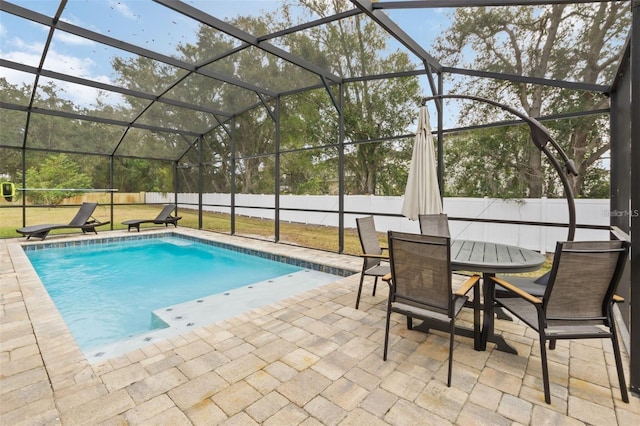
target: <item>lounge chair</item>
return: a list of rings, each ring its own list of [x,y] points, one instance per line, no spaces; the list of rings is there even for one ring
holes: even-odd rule
[[[144,223],[163,224],[168,227],[168,224],[172,224],[177,228],[177,223],[182,217],[171,215],[177,206],[173,205],[165,205],[160,213],[153,219],[132,219],[123,221],[122,224],[127,225],[129,231],[134,227],[139,233],[140,229],[140,225]]]
[[[91,231],[97,234],[96,227],[108,224],[109,221],[102,222],[92,217],[92,215],[98,204],[96,203],[85,202],[81,206],[74,218],[67,224],[45,224],[28,226],[16,230],[17,232],[26,236],[28,241],[32,237],[41,238],[43,241],[51,230],[60,229],[81,229],[85,233]]]

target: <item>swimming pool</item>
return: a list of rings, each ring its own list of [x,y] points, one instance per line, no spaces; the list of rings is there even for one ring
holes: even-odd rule
[[[306,283],[325,283],[336,279],[335,275],[317,271],[311,271],[304,265],[271,260],[267,254],[261,253],[262,257],[215,246],[207,242],[175,235],[168,235],[152,238],[123,240],[118,241],[100,240],[96,243],[79,245],[50,244],[43,249],[36,246],[25,247],[26,253],[81,349],[87,354],[99,353],[101,348],[131,339],[149,341],[154,330],[200,325],[219,319],[222,312],[238,313],[232,307],[255,307],[260,302],[269,303],[270,294],[281,297],[295,286],[304,289]],[[279,281],[283,284],[283,288],[275,290]]]

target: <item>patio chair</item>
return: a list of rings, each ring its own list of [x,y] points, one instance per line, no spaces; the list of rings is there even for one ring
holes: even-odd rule
[[[515,297],[497,297],[496,302],[520,319],[539,334],[545,402],[550,404],[549,376],[547,362],[546,343],[549,339],[549,349],[554,349],[556,339],[576,339],[611,338],[623,402],[629,402],[625,381],[615,323],[612,314],[613,303],[620,302],[622,298],[614,294],[624,269],[629,250],[629,244],[625,241],[582,241],[578,242],[557,242],[554,260],[543,298],[536,297],[500,278],[492,278],[496,283],[512,292]]]
[[[356,301],[355,309],[358,309],[364,280],[365,276],[374,276],[374,283],[372,296],[375,296],[378,278],[384,276],[390,272],[388,260],[388,255],[382,253],[388,249],[381,246],[376,230],[373,215],[361,218],[356,218],[357,228],[362,250],[363,264]]]
[[[391,273],[383,278],[390,283],[390,292],[388,300],[383,358],[387,360],[387,355],[391,313],[395,312],[407,316],[407,326],[411,330],[413,318],[428,320],[434,319],[448,323],[450,336],[449,345],[449,360],[447,386],[451,386],[452,366],[454,346],[455,320],[469,298],[467,294],[471,289],[475,289],[473,303],[475,318],[479,320],[479,293],[477,285],[480,277],[476,275],[470,276],[456,292],[452,292],[452,279],[449,237],[405,233],[389,231],[388,236],[390,257]],[[479,325],[474,319],[474,338],[479,339]]]
[[[110,221],[101,222],[98,220],[91,217],[96,208],[99,203],[88,202],[84,202],[72,220],[67,224],[45,224],[28,226],[16,230],[17,232],[26,236],[28,241],[32,237],[41,238],[43,241],[51,230],[60,229],[81,229],[85,233],[91,231],[97,234],[96,227],[108,224]]]
[[[176,209],[176,205],[165,205],[159,214],[155,218],[151,219],[132,219],[123,221],[122,224],[127,225],[129,231],[134,227],[139,233],[140,229],[140,225],[144,223],[163,224],[168,227],[168,224],[172,224],[177,228],[177,222],[182,218],[178,216],[171,216],[172,212]]]
[[[420,229],[420,233],[424,235],[430,235],[443,236],[450,237],[450,234],[447,214],[420,214],[418,217]]]

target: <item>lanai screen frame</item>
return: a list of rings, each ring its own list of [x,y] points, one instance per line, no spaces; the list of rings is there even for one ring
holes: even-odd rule
[[[626,53],[620,66],[619,78],[610,86],[586,84],[447,67],[441,65],[384,13],[385,9],[452,7],[505,6],[584,3],[595,2],[590,0],[522,0],[441,0],[386,2],[371,3],[367,0],[351,0],[355,7],[348,12],[311,22],[288,30],[297,31],[358,14],[365,14],[383,28],[400,43],[422,61],[424,70],[347,78],[339,78],[333,74],[269,44],[270,35],[259,39],[184,3],[162,0],[156,2],[219,30],[247,44],[270,52],[319,76],[321,84],[303,89],[325,88],[338,113],[340,124],[339,145],[343,143],[344,129],[341,111],[344,106],[342,97],[334,98],[331,88],[338,86],[338,93],[342,93],[344,84],[373,79],[400,78],[405,76],[426,75],[433,95],[443,94],[443,77],[452,74],[498,79],[609,94],[612,96],[611,123],[612,149],[612,210],[627,211],[630,201],[630,212],[638,211],[640,196],[638,186],[632,182],[640,182],[640,168],[631,166],[640,162],[640,73],[632,73],[631,69],[640,69],[639,47],[630,40],[640,40],[640,23],[639,0],[632,0],[632,26]],[[186,130],[175,132],[191,141],[187,150],[179,157],[172,160],[176,177],[178,165],[183,156],[217,126],[225,126],[250,108],[265,107],[277,124],[280,98],[300,90],[274,92],[235,78],[210,72],[209,77],[256,92],[261,101],[241,111],[221,111],[204,106],[188,105],[142,92],[136,92],[43,69],[29,66],[0,59],[0,66],[33,74],[37,80],[42,76],[147,99],[151,102],[161,102],[177,107],[188,107],[214,116],[218,122],[216,126],[202,133]],[[43,55],[43,61],[55,30],[62,29],[97,42],[112,45],[192,71],[192,66],[175,59],[80,28],[59,19],[67,0],[62,0],[54,20],[5,1],[0,6],[2,10],[51,27]],[[164,132],[168,129],[135,122],[128,122],[96,117],[89,118],[59,111],[45,111],[2,102],[0,108],[26,112],[29,118],[32,114],[48,114],[71,119],[78,119],[122,125],[128,129],[137,128]],[[640,392],[640,316],[631,316],[631,330],[639,330],[631,335],[631,391]],[[339,163],[339,252],[344,248],[344,214],[364,212],[344,212],[344,162]],[[440,183],[443,189],[442,142],[444,133],[441,111],[438,107],[438,172]],[[630,279],[632,288],[638,288],[640,281],[640,257],[631,258]],[[279,173],[275,174],[275,241],[279,240]],[[612,216],[612,224],[629,233],[634,224],[640,226],[638,217],[630,214],[630,222]],[[26,132],[22,148],[24,177],[26,152],[30,151]],[[632,305],[640,306],[640,291],[630,292]],[[115,151],[110,154],[110,179],[113,183],[113,161],[120,156]],[[632,242],[632,253],[640,251],[640,241]],[[200,190],[199,214],[202,228],[202,194]],[[625,117],[629,117],[631,124],[627,137]],[[231,195],[231,209],[235,208],[235,189]],[[603,111],[584,111],[575,115],[599,113]],[[26,205],[23,201],[23,224],[26,219]],[[233,211],[231,217],[231,231],[235,232]],[[177,179],[173,181],[177,200]],[[272,102],[277,106],[273,110],[267,105]],[[19,149],[12,145],[2,148]],[[113,201],[110,212],[113,218]],[[630,91],[630,100],[625,99]],[[626,151],[629,155],[619,154]],[[134,158],[153,159],[149,157]]]

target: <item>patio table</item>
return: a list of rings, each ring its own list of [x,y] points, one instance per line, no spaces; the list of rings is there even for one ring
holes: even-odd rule
[[[504,351],[516,354],[518,352],[501,337],[494,334],[494,300],[495,282],[488,278],[498,273],[521,273],[534,271],[539,269],[545,261],[545,256],[537,252],[517,246],[497,243],[463,240],[453,240],[451,246],[451,264],[453,270],[462,270],[482,273],[483,279],[483,322],[478,350],[486,350],[486,345],[488,341],[496,343],[498,349]]]
[[[473,331],[462,327],[456,327],[456,334],[474,338],[474,349],[479,350],[486,350],[486,345],[488,341],[495,343],[498,350],[516,354],[518,352],[500,336],[494,334],[494,299],[495,283],[489,277],[494,276],[498,273],[520,273],[538,270],[546,260],[544,255],[528,249],[512,245],[497,243],[466,240],[452,240],[451,245],[451,266],[453,271],[465,271],[482,273],[483,289],[483,322],[479,339],[474,335]],[[435,322],[424,322],[415,329],[426,331],[430,328],[440,329]]]

